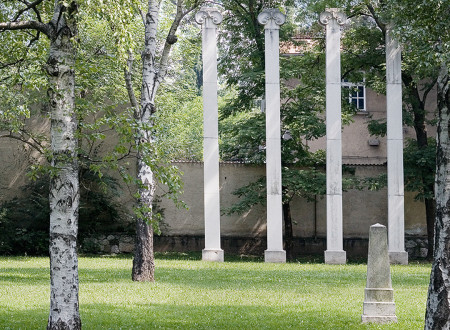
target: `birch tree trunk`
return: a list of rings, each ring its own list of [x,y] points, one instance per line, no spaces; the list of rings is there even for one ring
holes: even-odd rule
[[[153,202],[156,185],[152,169],[144,160],[145,156],[142,148],[138,148],[137,173],[138,179],[142,186],[139,190],[138,208],[150,210],[144,213],[144,218],[138,217],[136,227],[135,253],[133,261],[132,277],[133,281],[154,281],[154,262],[153,239],[153,229],[150,223],[152,216],[151,210]],[[144,144],[152,145],[153,141],[152,137],[153,117],[155,110],[154,100],[158,76],[155,65],[156,47],[157,47],[156,38],[158,24],[160,4],[158,1],[149,1],[148,10],[144,20],[145,28],[145,46],[142,55],[142,77],[141,96],[139,112],[134,115],[138,119],[140,128],[136,142],[140,147]]]
[[[76,136],[77,124],[74,101],[75,73],[75,62],[77,35],[76,17],[77,13],[77,2],[73,0],[63,1],[55,0],[52,20],[48,23],[43,23],[37,7],[42,1],[36,1],[32,3],[22,1],[26,7],[18,11],[14,20],[6,22],[0,22],[0,31],[26,30],[38,32],[36,35],[30,34],[34,41],[39,40],[39,33],[45,34],[50,40],[49,56],[45,68],[49,81],[48,93],[51,112],[51,163],[53,170],[51,174],[49,199],[50,207],[50,244],[49,248],[50,258],[50,308],[47,329],[81,329],[81,321],[79,313],[78,290],[78,267],[76,246],[77,242],[79,195],[79,187],[77,153],[77,145],[78,141]],[[31,12],[35,14],[36,20],[18,20],[22,15],[29,19],[34,16]]]
[[[74,97],[75,75],[74,70],[76,49],[73,41],[77,36],[77,31],[75,19],[76,9],[76,2],[70,2],[68,7],[64,7],[59,1],[55,1],[55,9],[52,21],[54,29],[51,39],[49,56],[46,66],[46,70],[49,77],[49,93],[51,110],[51,138],[52,158],[51,163],[57,173],[51,177],[49,198],[50,202],[50,270],[51,279],[50,310],[47,329],[81,329],[81,321],[79,313],[78,290],[77,236],[78,228],[79,186],[77,155],[77,140],[76,136],[77,124],[74,109]]]
[[[448,67],[442,65],[437,82],[438,90],[438,119],[436,169],[436,182],[435,186],[436,206],[435,236],[434,243],[434,259],[430,279],[425,320],[425,329],[450,329],[450,150],[449,131],[450,119],[449,80],[449,74]]]
[[[158,66],[156,62],[157,46],[157,34],[160,6],[160,1],[149,0],[147,14],[143,17],[145,28],[145,43],[142,55],[142,80],[140,105],[138,105],[131,86],[131,66],[129,62],[129,69],[125,71],[125,79],[131,102],[135,110],[134,115],[139,124],[140,129],[137,133],[136,142],[138,150],[137,171],[137,177],[141,185],[139,190],[138,209],[145,210],[142,217],[138,217],[136,227],[135,255],[133,260],[132,277],[133,281],[154,281],[154,271],[153,228],[151,224],[152,214],[152,207],[156,186],[155,176],[148,162],[157,157],[148,154],[152,151],[153,137],[154,115],[156,111],[155,100],[156,93],[168,70],[168,61],[171,47],[177,40],[175,34],[182,19],[191,9],[183,12],[182,0],[178,0],[176,15],[166,38]]]

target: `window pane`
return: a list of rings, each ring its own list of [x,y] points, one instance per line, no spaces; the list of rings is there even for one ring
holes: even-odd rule
[[[362,98],[361,97],[358,101],[358,109],[364,109],[364,99]]]

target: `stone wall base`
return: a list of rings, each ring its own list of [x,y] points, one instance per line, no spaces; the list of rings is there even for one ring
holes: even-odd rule
[[[81,251],[87,253],[111,254],[124,253],[132,253],[134,249],[134,237],[123,233],[113,233],[106,235],[101,235],[94,237],[85,238],[81,243]],[[154,236],[154,246],[156,252],[189,252],[194,251],[201,252],[204,248],[204,238],[200,236]],[[238,255],[256,255],[263,256],[266,249],[266,237],[222,237],[221,246],[225,254]],[[326,248],[326,238],[294,238],[293,247],[293,256],[319,255],[323,255]],[[367,258],[368,244],[368,239],[360,238],[344,238],[344,250],[349,258]],[[413,259],[424,258],[427,253],[426,245],[427,241],[424,237],[407,237],[405,241],[406,250],[409,255],[409,259]]]

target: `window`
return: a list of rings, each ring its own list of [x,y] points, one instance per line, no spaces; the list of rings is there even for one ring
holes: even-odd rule
[[[356,107],[358,111],[366,111],[365,87],[363,82],[359,83],[352,83],[345,80],[342,83],[342,85],[347,92],[348,96],[349,103]]]

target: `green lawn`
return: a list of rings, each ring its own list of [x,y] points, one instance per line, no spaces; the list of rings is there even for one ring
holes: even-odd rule
[[[170,256],[157,255],[156,283],[135,283],[130,280],[131,257],[82,257],[79,261],[80,285],[80,310],[84,329],[177,328],[208,329],[283,329],[287,328],[310,329],[423,329],[423,323],[430,264],[412,264],[408,266],[393,266],[391,271],[398,319],[399,323],[381,326],[360,325],[364,295],[366,264],[352,264],[337,266],[309,262],[280,264],[236,260],[223,263],[210,263],[199,261],[198,255]],[[49,294],[48,258],[20,257],[0,257],[0,329],[44,329],[47,321]]]

